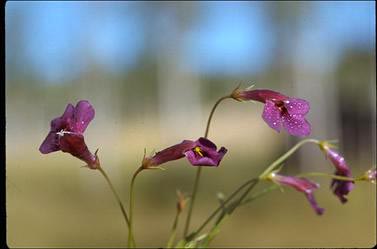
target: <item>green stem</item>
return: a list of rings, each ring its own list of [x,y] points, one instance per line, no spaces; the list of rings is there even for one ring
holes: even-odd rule
[[[229,95],[225,96],[224,96],[217,100],[217,101],[213,107],[211,111],[208,119],[206,128],[204,137],[207,138],[208,136],[209,131],[211,122],[212,120],[213,115],[218,105],[224,100],[229,98],[233,98]]]
[[[304,139],[298,143],[272,163],[266,168],[258,178],[249,180],[244,184],[242,185],[235,191],[208,217],[205,221],[194,233],[190,234],[189,238],[193,238],[213,219],[218,212],[222,210],[227,203],[231,200],[244,188],[248,185],[251,184],[249,187],[239,199],[229,206],[231,208],[229,212],[233,212],[237,207],[246,203],[257,197],[255,196],[250,198],[245,201],[243,201],[247,196],[250,192],[256,185],[260,179],[265,179],[275,168],[281,164],[302,146],[307,143],[314,143],[319,145],[320,141],[316,139]],[[219,217],[217,223],[221,221],[222,217]],[[264,194],[264,190],[262,193],[257,195],[258,196]],[[275,187],[271,187],[271,190],[277,188]],[[266,193],[268,192],[266,189]]]
[[[225,200],[220,205],[216,210],[212,212],[212,213],[203,223],[194,233],[189,236],[190,238],[194,238],[197,234],[201,232],[208,223],[215,217],[217,213],[221,211],[227,203],[231,201],[239,192],[250,184],[252,184],[257,181],[259,180],[255,178],[247,181],[238,188]]]
[[[181,211],[177,210],[173,225],[171,230],[171,234],[168,241],[167,246],[167,248],[172,248],[173,246],[176,235],[176,229],[178,224],[180,212]]]
[[[334,179],[345,181],[361,181],[360,177],[356,178],[340,176],[331,174],[324,173],[318,172],[311,172],[309,173],[305,173],[297,175],[295,175],[299,177],[308,176],[321,176],[330,177]]]
[[[257,178],[260,179],[265,179],[265,177],[269,175],[274,169],[282,163],[288,158],[302,146],[307,143],[314,143],[319,144],[320,142],[319,140],[313,139],[304,139],[298,143],[272,163],[268,166],[266,170]],[[237,201],[230,205],[230,211],[228,212],[232,213],[237,207],[241,205],[242,201],[243,201],[258,182],[257,180],[256,182],[251,185]],[[219,221],[222,218],[220,217]]]
[[[241,203],[240,204],[239,206],[245,205],[246,204],[252,201],[253,201],[258,198],[261,197],[266,194],[273,190],[278,189],[279,186],[274,184],[274,185],[269,186],[271,187],[266,188],[259,192],[253,195],[249,198],[245,200]]]
[[[261,191],[247,199],[241,202],[237,207],[239,207],[248,203],[266,194],[272,190],[276,189],[279,187],[275,185],[273,185]],[[221,224],[227,216],[227,214],[225,210],[220,216],[219,218],[209,233],[210,235],[214,229],[219,229]],[[209,241],[207,245],[209,245]],[[213,239],[212,237],[211,240]]]
[[[197,192],[198,190],[200,178],[202,170],[202,167],[198,167],[194,183],[193,191],[191,195],[191,200],[189,205],[188,214],[186,220],[184,231],[184,237],[186,237],[188,233],[189,228],[192,214]],[[208,119],[206,128],[204,136],[207,139],[213,115],[218,105],[224,100],[232,97],[229,95],[219,98],[213,107],[211,111]]]
[[[267,168],[259,177],[261,179],[263,179],[267,177],[275,168],[281,164],[288,158],[296,151],[302,146],[307,143],[312,143],[319,144],[320,142],[319,140],[313,139],[304,139],[291,148],[290,150],[285,153],[275,161],[271,164]]]
[[[250,192],[256,185],[259,181],[259,179],[256,180],[256,181],[252,183],[249,187],[239,199],[235,202],[234,202],[233,206],[232,203],[230,206],[230,210],[227,212],[230,214],[238,207],[247,196]],[[222,221],[220,220],[220,218],[218,222]]]
[[[106,173],[103,169],[104,168],[100,167],[98,169],[102,175],[103,175],[107,182],[110,187],[110,188],[118,203],[124,218],[128,228],[128,229],[130,233],[131,228],[130,225],[130,221],[128,217],[125,209],[118,194],[117,193],[110,179]]]
[[[193,203],[194,203],[196,198],[196,194],[198,189],[200,177],[201,175],[202,167],[198,167],[195,179],[192,195],[191,200],[189,205],[188,214],[186,220],[184,232],[184,237],[186,237],[188,232],[189,227],[192,214],[193,208]]]
[[[128,244],[128,248],[132,248],[136,246],[133,234],[133,216],[134,198],[134,187],[136,176],[144,169],[141,167],[139,167],[135,172],[132,178],[130,185],[130,200],[129,211],[130,217],[129,222],[130,226],[129,224]]]
[[[276,160],[269,165],[266,169],[258,178],[258,179],[262,179],[265,177],[278,166],[288,158],[303,145],[307,143],[315,143],[317,144],[321,141],[314,139],[307,139],[303,140],[298,143],[288,151],[281,156]],[[248,185],[255,181],[258,182],[256,179],[251,179],[244,184],[235,191],[214,211],[196,231],[196,232],[190,235],[191,238],[199,233],[215,216],[228,202],[236,196],[238,192],[239,192]],[[251,185],[244,193],[242,197],[236,201],[237,205],[233,204],[234,206],[233,211],[237,206],[241,204],[243,200],[256,184],[255,182],[255,184]]]
[[[237,207],[239,207],[248,203],[255,200],[256,199],[263,196],[264,195],[275,189],[279,188],[278,187],[277,185],[273,185],[259,192],[247,199],[241,202]],[[224,219],[226,217],[226,213],[222,213],[224,214],[221,214],[218,220],[214,226],[209,233],[210,235],[214,229],[219,229],[220,224]],[[206,245],[209,245],[209,241],[208,244]]]
[[[130,222],[127,215],[126,211],[115,189],[110,179],[104,170],[100,167],[98,169],[104,177],[109,185],[119,205],[124,218],[129,229],[130,229]]]

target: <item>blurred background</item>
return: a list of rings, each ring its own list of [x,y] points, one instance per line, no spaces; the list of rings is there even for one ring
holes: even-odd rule
[[[255,83],[257,88],[268,88],[310,101],[311,109],[308,118],[313,127],[311,137],[322,139],[339,139],[339,149],[356,176],[376,165],[376,82],[375,2],[106,2],[6,2],[6,147],[7,235],[9,247],[121,247],[126,245],[127,230],[115,200],[100,173],[80,167],[84,163],[68,154],[59,152],[43,155],[37,150],[49,130],[50,120],[62,114],[67,104],[86,98],[92,103],[97,115],[86,131],[86,141],[92,153],[98,147],[102,165],[112,179],[125,204],[128,204],[128,194],[131,175],[140,164],[145,147],[150,154],[186,139],[196,139],[203,134],[209,112],[216,99],[230,93],[240,82],[243,88]],[[326,210],[322,217],[316,216],[302,193],[287,188],[285,192],[276,191],[238,210],[224,224],[219,235],[213,242],[214,247],[373,247],[376,243],[376,185],[359,183],[349,195],[349,202],[343,206],[329,189],[329,179],[317,178],[322,187],[316,193],[316,199]],[[201,223],[217,205],[216,193],[220,191],[226,195],[246,180],[258,174],[270,163],[301,139],[289,136],[285,131],[278,133],[268,127],[261,118],[263,104],[226,100],[216,111],[209,136],[218,146],[226,146],[229,151],[219,168],[204,168],[194,213],[193,228]],[[166,171],[145,171],[137,179],[135,218],[136,239],[139,246],[165,246],[175,214],[176,189],[190,194],[196,170],[183,159],[165,165]],[[309,143],[287,161],[283,174],[295,174],[305,171],[321,171],[333,173],[334,168],[317,147]]]

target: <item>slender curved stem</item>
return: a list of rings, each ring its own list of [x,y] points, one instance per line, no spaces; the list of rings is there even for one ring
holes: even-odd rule
[[[307,143],[312,143],[319,144],[320,142],[319,140],[313,139],[304,139],[291,148],[290,150],[285,153],[272,163],[266,169],[259,177],[261,179],[265,178],[266,177],[278,166],[282,163],[288,158],[295,152],[303,145]]]
[[[104,177],[109,185],[120,207],[122,213],[127,225],[127,226],[130,231],[130,222],[127,215],[126,211],[115,189],[110,179],[106,173],[103,169],[104,168],[100,167],[98,169]]]
[[[229,95],[225,96],[224,96],[217,100],[217,101],[213,107],[211,111],[208,119],[206,128],[204,137],[207,138],[208,136],[209,131],[211,122],[212,120],[213,115],[218,105],[224,100],[229,98],[233,98]]]
[[[237,207],[239,207],[242,202],[247,196],[254,187],[256,186],[260,179],[259,178],[255,178],[257,179],[253,182],[251,184],[248,188],[239,199],[234,202],[230,204],[226,211],[221,214],[216,222],[216,224],[218,224],[222,221],[225,216],[225,214],[227,214],[229,215],[234,212]]]
[[[192,191],[190,204],[189,205],[188,214],[186,220],[184,231],[184,237],[186,237],[188,233],[189,228],[193,209],[196,197],[196,194],[198,190],[200,178],[202,170],[202,167],[198,167],[194,183],[193,191]],[[217,101],[214,105],[211,111],[208,119],[204,136],[207,139],[213,115],[218,105],[224,100],[232,97],[229,95],[222,97],[219,99]]]
[[[171,230],[171,234],[168,241],[167,246],[167,248],[172,248],[173,246],[176,235],[176,231],[179,219],[180,211],[177,210],[173,225]]]
[[[202,167],[198,167],[195,179],[191,200],[190,204],[189,205],[188,214],[186,220],[184,232],[184,237],[186,237],[188,232],[189,227],[192,213],[193,209],[193,203],[194,203],[196,198],[196,194],[198,189],[200,177],[201,175]]]
[[[252,183],[253,183],[235,203],[233,207],[233,211],[239,206],[242,204],[243,199],[247,197],[248,193],[253,189],[258,181],[259,180],[253,179],[251,179],[242,185],[229,196],[226,201],[223,202],[205,221],[196,231],[189,236],[190,237],[196,236],[215,216],[220,210],[222,210],[225,205],[232,199],[244,188],[248,185]],[[319,144],[320,142],[319,140],[313,139],[306,139],[301,141],[294,146],[288,151],[281,156],[267,167],[257,179],[263,179],[272,171],[289,157],[302,146],[307,143],[312,143]]]
[[[133,234],[133,216],[134,198],[134,187],[136,176],[144,169],[141,167],[139,167],[135,172],[132,178],[130,185],[130,195],[129,213],[130,215],[129,224],[128,243],[128,247],[131,248],[135,247],[136,246]]]
[[[232,206],[231,204],[231,208],[228,212],[231,214],[242,202],[247,196],[250,192],[257,184],[259,182],[259,178],[257,178],[257,180],[253,182],[240,198],[236,201],[235,202]]]
[[[241,203],[240,204],[239,206],[245,205],[246,204],[252,201],[253,201],[258,198],[261,197],[266,194],[273,190],[278,189],[279,187],[279,186],[274,184],[274,185],[269,186],[271,187],[266,188],[259,192],[253,195],[249,198],[245,200]]]
[[[302,146],[307,143],[314,143],[319,144],[320,142],[319,140],[313,139],[306,139],[301,141],[294,146],[280,157],[268,166],[266,170],[257,178],[259,179],[263,179],[278,166],[288,158],[296,151]],[[256,182],[251,185],[237,201],[233,204],[231,208],[230,213],[234,211],[237,207],[241,205],[243,200],[246,198],[249,193],[255,186],[258,182],[257,180]],[[349,181],[350,178],[345,179]],[[338,176],[334,176],[335,179]],[[316,174],[319,175],[320,173]],[[343,177],[338,177],[341,178]]]
[[[295,175],[299,177],[308,176],[318,176],[331,177],[333,179],[344,181],[360,181],[360,178],[356,178],[340,176],[336,175],[330,174],[319,172],[308,172],[310,173],[305,173],[297,175]]]
[[[194,233],[190,235],[191,238],[195,237],[198,233],[200,233],[205,226],[216,216],[216,214],[222,210],[228,202],[230,202],[239,192],[250,184],[254,183],[255,182],[259,180],[257,178],[253,178],[253,179],[247,181],[235,190],[227,199],[222,202],[218,208],[214,211],[212,213]]]

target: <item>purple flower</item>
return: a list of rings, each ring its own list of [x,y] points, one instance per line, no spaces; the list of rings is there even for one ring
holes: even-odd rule
[[[143,168],[155,167],[164,163],[186,157],[192,165],[197,166],[218,166],[223,157],[228,150],[222,146],[218,152],[216,145],[209,140],[205,138],[201,137],[197,141],[185,140],[179,144],[174,145],[156,153],[153,157],[148,157],[143,160]]]
[[[290,176],[286,176],[275,174],[277,173],[272,173],[269,178],[278,184],[289,186],[294,188],[298,191],[304,193],[312,207],[318,215],[322,215],[324,211],[324,209],[319,207],[314,197],[313,191],[319,188],[319,184],[312,182],[306,178],[302,178]]]
[[[201,137],[196,141],[195,142],[195,146],[193,149],[185,151],[185,155],[192,165],[197,166],[218,166],[223,157],[227,151],[226,147],[221,147],[217,152],[217,147],[214,143],[207,139]]]
[[[52,120],[50,126],[51,126],[50,131],[41,145],[39,149],[41,153],[46,154],[60,150],[68,153],[86,162],[89,168],[94,169],[99,168],[99,161],[97,156],[91,153],[85,143],[83,134],[91,120],[94,118],[95,112],[93,108],[89,102],[85,100],[80,100],[77,104],[75,108],[72,104],[68,104],[63,115]]]
[[[350,169],[347,165],[344,158],[335,151],[330,148],[329,147],[326,143],[321,143],[320,148],[326,153],[326,157],[329,158],[332,163],[335,167],[336,168],[335,175],[346,177],[352,177],[351,171]],[[332,179],[331,186],[329,186],[333,189],[333,193],[339,198],[342,203],[346,203],[348,201],[347,200],[345,196],[352,190],[354,186],[354,182],[345,180]]]
[[[260,89],[262,90],[243,90],[235,89],[232,94],[233,98],[239,101],[243,101],[252,100],[264,103],[264,109],[262,117],[269,126],[278,132],[279,132],[283,126],[289,134],[296,136],[308,136],[311,132],[311,126],[305,118],[305,116],[308,112],[310,108],[309,103],[305,100],[297,98],[291,98],[275,91]]]

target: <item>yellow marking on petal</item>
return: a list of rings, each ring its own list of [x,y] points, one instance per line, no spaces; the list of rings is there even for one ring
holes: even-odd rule
[[[204,157],[204,156],[201,149],[199,148],[201,147],[195,147],[194,150],[196,153],[203,157]]]

